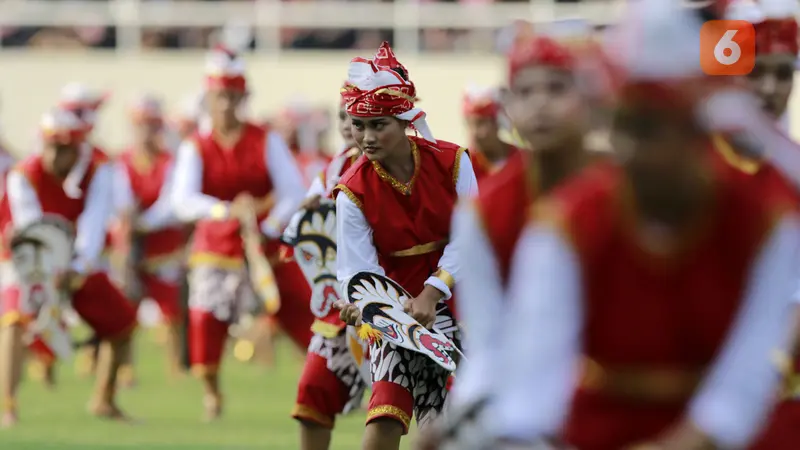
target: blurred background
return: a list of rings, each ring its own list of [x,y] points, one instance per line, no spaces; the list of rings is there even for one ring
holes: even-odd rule
[[[515,20],[532,18],[536,22],[578,17],[589,18],[601,28],[619,16],[625,1],[591,0],[498,1],[484,0],[400,0],[396,1],[362,0],[1,0],[0,5],[0,118],[3,136],[15,154],[26,153],[33,140],[35,125],[43,110],[51,106],[64,83],[78,81],[112,94],[99,117],[95,138],[112,153],[127,142],[124,108],[133,96],[144,91],[160,95],[172,111],[180,107],[182,99],[201,88],[204,50],[221,41],[246,49],[249,81],[253,87],[249,107],[251,115],[266,119],[290,102],[302,100],[329,107],[332,112],[338,101],[338,91],[352,56],[371,56],[382,40],[390,40],[402,62],[408,67],[436,135],[457,142],[466,140],[459,112],[461,91],[466,83],[492,84],[502,80],[503,66],[499,55],[522,25]]]

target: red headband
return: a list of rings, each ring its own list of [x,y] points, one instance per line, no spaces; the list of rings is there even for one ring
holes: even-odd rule
[[[466,116],[472,116],[492,118],[496,118],[500,108],[498,102],[494,99],[488,96],[483,96],[476,98],[472,98],[468,95],[465,95],[462,103],[463,113]]]
[[[762,22],[754,24],[756,35],[756,47],[758,55],[788,53],[796,56],[800,48],[798,44],[798,26],[797,21],[793,18],[785,19],[768,19]]]
[[[233,76],[221,75],[208,75],[206,78],[206,89],[228,89],[241,92],[246,92],[246,80],[244,76],[240,75]]]
[[[397,83],[390,83],[368,91],[361,90],[352,83],[346,82],[341,90],[341,97],[348,113],[355,116],[366,117],[372,117],[395,116],[413,110],[416,99],[416,90],[413,83],[404,79],[398,71],[403,72],[408,78],[408,72],[395,56],[388,42],[383,42],[373,59],[355,58],[351,60],[351,64],[356,63],[368,64],[372,69],[374,73],[381,73],[390,74],[386,78],[396,79]]]
[[[83,142],[85,135],[85,130],[81,129],[41,129],[41,135],[44,141],[50,143],[61,145],[74,145]]]
[[[573,70],[576,60],[574,53],[566,46],[549,37],[543,36],[536,36],[531,38],[518,41],[514,44],[508,57],[508,72],[509,82],[513,81],[516,75],[523,69],[527,67],[540,65],[553,67],[566,70]]]

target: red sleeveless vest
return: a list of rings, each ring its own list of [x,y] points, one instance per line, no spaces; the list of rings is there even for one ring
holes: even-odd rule
[[[134,197],[139,206],[140,212],[145,211],[157,201],[161,192],[169,168],[173,161],[173,157],[170,153],[163,151],[157,155],[153,161],[147,161],[144,156],[138,155],[134,152],[129,150],[121,154],[119,158],[126,170]],[[156,263],[162,261],[165,257],[180,256],[186,239],[185,230],[179,226],[175,226],[154,231],[147,234],[143,240],[145,260],[146,265],[149,262]]]
[[[604,165],[589,169],[560,187],[551,198],[543,220],[551,219],[561,226],[579,258],[583,284],[585,317],[582,336],[587,370],[574,398],[565,433],[568,442],[583,450],[614,450],[653,438],[680,418],[704,368],[714,360],[736,315],[752,265],[762,244],[776,222],[787,211],[785,196],[771,189],[744,182],[723,171],[715,171],[715,202],[704,222],[667,255],[657,256],[644,248],[636,232],[635,213],[625,174],[618,168]],[[648,383],[647,396],[634,401],[616,392],[614,379],[621,380],[618,374],[625,374],[627,388],[637,384],[633,380],[660,379],[657,387]],[[670,388],[675,379],[683,381],[677,393]]]
[[[460,158],[465,149],[454,144],[440,140],[436,145],[417,137],[410,137],[415,165],[415,172],[409,183],[403,184],[392,177],[377,163],[370,162],[365,156],[361,156],[340,181],[333,193],[334,197],[340,193],[347,195],[362,211],[373,232],[373,242],[378,252],[379,262],[388,276],[400,284],[412,295],[417,296],[422,290],[426,279],[436,271],[445,246],[449,241],[453,209],[458,197],[455,187],[459,171]]]
[[[203,163],[202,192],[224,201],[231,201],[240,193],[247,192],[255,198],[260,207],[258,217],[259,221],[266,217],[274,202],[272,195],[273,187],[264,155],[269,130],[247,123],[245,126],[240,139],[233,148],[224,149],[216,142],[211,133],[207,135],[195,134],[194,140]],[[230,219],[225,221],[201,220],[197,222],[193,238],[190,264],[204,263],[226,266],[239,266],[243,260],[243,251],[237,219]]]

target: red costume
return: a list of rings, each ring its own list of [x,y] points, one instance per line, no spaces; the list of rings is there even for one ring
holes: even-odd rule
[[[758,3],[732,2],[727,13],[729,19],[743,19],[753,22],[756,33],[756,48],[757,56],[790,55],[795,58],[800,50],[798,43],[798,25],[795,18],[798,11],[796,2],[772,2],[771,9]],[[756,450],[787,450],[796,448],[800,439],[800,397],[794,380],[800,372],[800,355],[795,355],[793,364],[788,370],[789,391],[784,401],[778,405],[760,438],[750,449]],[[732,150],[722,147],[721,151],[727,162],[756,178],[757,182],[767,185],[780,185],[791,194],[795,206],[800,206],[800,193],[796,187],[791,185],[781,176],[773,165],[752,161],[737,155]]]
[[[179,321],[181,313],[179,301],[180,285],[176,277],[165,274],[159,276],[160,269],[170,268],[172,272],[179,273],[183,262],[186,231],[173,220],[171,224],[165,223],[153,230],[145,231],[141,244],[143,248],[142,270],[140,274],[146,296],[151,298],[158,304],[164,318],[168,322]],[[119,161],[129,182],[133,200],[141,213],[153,207],[160,198],[173,163],[173,156],[167,151],[160,152],[150,160],[132,150],[127,150],[119,156]],[[168,216],[161,221],[170,221]]]
[[[448,244],[451,240],[451,216],[457,199],[475,193],[477,184],[466,150],[452,143],[434,139],[424,119],[425,113],[413,106],[416,96],[414,84],[408,78],[408,71],[396,59],[388,44],[384,43],[372,60],[357,58],[351,61],[348,84],[342,91],[348,114],[356,118],[386,117],[393,116],[408,122],[422,137],[409,137],[414,167],[413,176],[406,182],[397,180],[385,170],[381,163],[362,156],[342,178],[334,191],[337,205],[337,222],[347,224],[346,228],[338,227],[338,279],[345,283],[357,272],[366,271],[384,274],[399,283],[412,295],[419,295],[427,284],[443,293],[446,300],[438,305],[436,327],[455,329],[453,314],[446,305],[452,305],[451,292],[458,263],[456,250]],[[406,432],[412,415],[416,415],[419,425],[423,426],[443,408],[449,374],[424,357],[386,343],[373,342],[370,347],[371,368],[373,385],[366,422],[381,418],[390,418],[400,423]],[[364,242],[362,235],[372,234],[371,242]],[[457,330],[450,335],[457,340]]]
[[[72,294],[72,306],[101,339],[111,339],[124,336],[131,332],[136,323],[136,314],[131,304],[109,280],[105,272],[86,272],[79,289]],[[42,214],[52,214],[60,216],[71,223],[76,225],[79,216],[83,213],[89,187],[98,171],[108,163],[107,156],[96,150],[92,150],[89,164],[79,184],[81,195],[75,199],[65,192],[63,182],[46,172],[42,163],[41,155],[33,155],[22,161],[13,171],[24,177],[31,189],[35,191]],[[25,322],[33,319],[36,313],[26,305],[20,304],[20,291],[16,285],[4,286],[4,323]],[[6,196],[2,203],[4,223],[3,227],[6,243],[16,222],[13,212],[14,199]]]
[[[292,413],[293,418],[332,429],[336,415],[343,413],[360,404],[366,384],[359,372],[359,367],[354,364],[357,360],[349,353],[362,351],[359,343],[351,343],[350,338],[344,334],[346,325],[339,317],[339,311],[332,307],[324,318],[316,317],[312,329],[315,334],[310,346],[298,385],[298,391],[296,403]],[[325,198],[331,198],[331,191],[342,175],[350,169],[360,154],[359,150],[354,148],[341,151],[320,174],[306,196],[319,195]],[[325,255],[327,249],[319,252],[323,255],[323,268],[306,275],[310,285],[330,275],[329,271],[335,271],[335,267],[329,267],[330,261]],[[340,296],[338,287],[327,285],[327,289],[336,289],[336,297]],[[313,266],[319,268],[318,262]],[[324,288],[321,295],[325,295]],[[356,345],[357,349],[350,347]]]

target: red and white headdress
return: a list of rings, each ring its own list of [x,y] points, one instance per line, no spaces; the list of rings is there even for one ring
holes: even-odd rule
[[[702,22],[697,12],[684,7],[673,0],[642,0],[631,4],[627,16],[608,36],[604,51],[613,69],[619,102],[624,106],[639,106],[678,111],[691,116],[693,109],[702,97],[703,91],[711,84],[701,71],[699,38]]]
[[[243,60],[234,52],[225,47],[220,45],[213,48],[207,56],[206,61],[205,73],[206,77],[206,88],[211,89],[229,89],[246,92],[245,64]]]
[[[499,89],[492,87],[481,86],[474,84],[469,84],[464,92],[462,106],[462,111],[465,116],[475,116],[491,118],[496,118],[501,111],[500,94]]]
[[[41,119],[40,124],[40,135],[45,142],[63,145],[77,145],[84,141],[86,132],[86,127],[83,121],[70,111],[64,108],[56,108],[44,114]]]
[[[91,89],[82,83],[73,82],[64,86],[61,91],[59,97],[58,107],[67,110],[71,111],[78,116],[81,121],[87,126],[89,131],[93,128],[96,122],[96,114],[100,107],[108,100],[110,93]]]
[[[133,101],[130,107],[131,114],[134,121],[145,122],[163,122],[163,109],[161,100],[152,94],[142,94]]]
[[[373,59],[357,58],[352,59],[349,67],[347,81],[341,92],[348,114],[359,117],[375,117],[392,116],[408,122],[426,140],[436,142],[425,119],[425,112],[415,107],[416,97],[416,89],[408,74],[407,70],[396,58],[388,42],[383,42]]]
[[[753,0],[739,0],[731,3],[728,7],[726,13],[726,18],[733,20],[744,20],[753,24],[756,32],[756,50],[758,54],[771,54],[786,53],[797,55],[800,48],[798,41],[798,24],[796,18],[799,9],[797,0],[761,0],[757,2]]]

